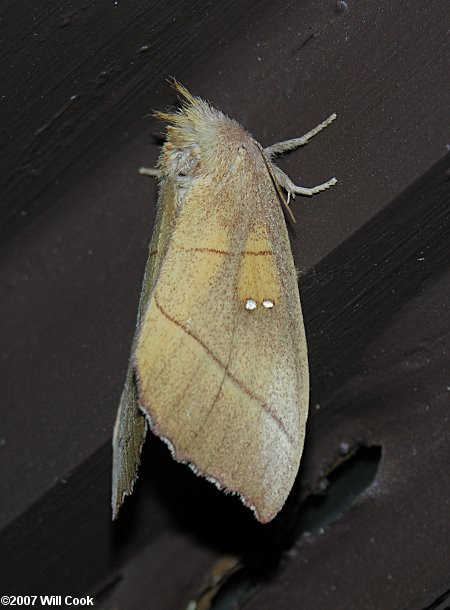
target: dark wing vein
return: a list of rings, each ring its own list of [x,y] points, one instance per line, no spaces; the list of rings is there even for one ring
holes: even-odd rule
[[[182,330],[200,345],[214,362],[224,371],[224,375],[246,394],[261,405],[263,409],[275,422],[279,428],[284,434],[292,445],[293,440],[281,419],[278,416],[265,401],[255,394],[247,387],[243,384],[241,380],[234,376],[228,369],[228,364],[226,364],[197,336],[178,320],[169,315],[160,304],[155,293],[154,296],[155,304],[163,316]]]

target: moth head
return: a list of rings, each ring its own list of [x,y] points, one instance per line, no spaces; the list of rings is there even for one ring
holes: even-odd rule
[[[198,145],[192,143],[182,147],[176,146],[168,140],[163,149],[162,158],[160,161],[160,166],[163,171],[163,175],[173,180],[181,188],[185,188],[189,186],[198,175],[201,165],[201,153]]]
[[[250,158],[261,155],[257,150],[257,144],[249,134],[236,122],[200,98],[193,96],[180,84],[175,83],[175,87],[184,99],[179,110],[173,113],[155,113],[155,117],[168,121],[166,142],[163,146],[159,162],[163,177],[171,178],[181,187],[187,187],[195,181],[215,179],[221,176],[229,177],[231,173],[247,166]]]

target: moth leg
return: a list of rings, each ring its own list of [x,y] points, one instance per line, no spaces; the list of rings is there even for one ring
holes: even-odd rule
[[[335,120],[337,116],[335,112],[333,114],[314,128],[299,138],[296,138],[277,143],[264,149],[265,154],[271,159],[275,156],[295,149],[306,144],[311,138],[321,131]]]
[[[139,170],[139,174],[147,176],[156,177],[158,177],[157,178],[161,176],[161,170],[160,170],[156,168],[152,168],[140,167]]]
[[[335,177],[319,185],[309,188],[296,185],[290,179],[282,170],[271,162],[271,167],[277,179],[280,186],[285,189],[288,195],[287,200],[287,205],[289,205],[291,195],[293,199],[298,194],[306,196],[311,196],[327,189],[336,184],[337,181]],[[321,131],[336,119],[337,115],[334,113],[327,118],[327,119],[305,134],[303,136],[275,144],[264,149],[264,151],[270,161],[275,156],[295,149],[306,144],[312,137]]]
[[[327,181],[311,188],[295,185],[292,181],[281,169],[274,165],[272,165],[273,171],[281,187],[286,190],[288,195],[287,202],[289,206],[290,197],[294,198],[298,194],[307,196],[311,196],[327,189],[336,184],[337,182],[336,178],[334,177]]]

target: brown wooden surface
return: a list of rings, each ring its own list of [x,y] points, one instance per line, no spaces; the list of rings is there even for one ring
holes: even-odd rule
[[[103,591],[98,607],[142,608],[143,599],[157,609],[183,608],[216,558],[224,552],[246,553],[251,570],[249,608],[314,608],[425,609],[449,591],[449,378],[448,161],[446,154],[449,90],[445,41],[448,9],[445,2],[273,2],[71,3],[61,7],[45,1],[32,6],[22,1],[1,4],[3,39],[0,73],[3,85],[0,181],[2,223],[0,260],[2,388],[0,446],[0,593],[84,594]],[[293,204],[298,223],[292,243],[300,277],[312,366],[312,406],[305,457],[289,507],[274,526],[258,527],[242,507],[170,460],[164,447],[154,440],[145,450],[141,478],[117,525],[109,523],[110,436],[132,337],[142,271],[154,215],[155,184],[138,176],[135,168],[155,161],[158,150],[153,136],[163,130],[147,114],[177,101],[164,79],[170,74],[238,120],[264,145],[303,133],[335,110],[339,120],[304,148],[281,163],[293,179],[309,186],[336,174],[340,184],[325,194]],[[305,518],[297,507],[303,488],[324,488],[323,476],[342,454],[361,444],[382,448],[374,480],[340,518],[322,515]],[[271,582],[260,581],[283,550],[289,549]],[[230,589],[231,600],[247,589],[245,583]],[[347,499],[355,482],[343,476]],[[255,567],[254,552],[263,559]]]

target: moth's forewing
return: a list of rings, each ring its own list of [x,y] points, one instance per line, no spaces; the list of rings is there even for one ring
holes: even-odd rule
[[[127,373],[123,391],[121,397],[114,428],[113,441],[112,497],[112,507],[113,519],[116,518],[125,495],[130,495],[137,476],[137,471],[140,461],[140,453],[146,436],[147,426],[145,418],[137,405],[137,396],[133,369],[129,367]]]
[[[115,519],[125,496],[131,494],[137,475],[141,452],[147,429],[147,423],[144,415],[138,405],[137,393],[134,369],[130,361],[127,372],[114,427],[113,442],[112,497],[112,507],[113,519]],[[157,216],[146,265],[139,303],[137,321],[138,325],[149,298],[155,284],[162,258],[166,249],[170,233],[170,227],[173,220],[174,210],[171,205],[158,205]],[[169,199],[173,202],[173,197]]]

